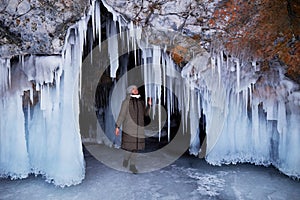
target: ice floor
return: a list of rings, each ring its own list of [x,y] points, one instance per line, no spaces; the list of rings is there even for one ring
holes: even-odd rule
[[[56,187],[52,184],[47,183],[41,176],[36,177],[32,176],[22,180],[18,180],[0,179],[0,200],[23,200],[47,199],[80,200],[84,199],[93,200],[112,199],[110,200],[157,199],[167,200],[186,199],[272,199],[300,199],[300,181],[292,179],[282,174],[273,167],[268,167],[256,166],[248,164],[242,164],[219,167],[208,165],[205,160],[185,155],[170,165],[160,170],[148,173],[134,174],[109,168],[97,160],[87,152],[85,152],[86,168],[86,177],[82,184],[75,186],[63,188]]]

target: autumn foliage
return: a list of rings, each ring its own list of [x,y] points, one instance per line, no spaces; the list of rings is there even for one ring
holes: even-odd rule
[[[287,75],[294,80],[300,83],[300,0],[259,0],[255,1],[247,0],[226,0],[219,4],[218,8],[215,10],[213,18],[209,22],[210,26],[224,31],[219,34],[218,36],[228,51],[233,55],[246,59],[254,59],[260,61],[267,61],[274,58],[277,58],[287,66]]]

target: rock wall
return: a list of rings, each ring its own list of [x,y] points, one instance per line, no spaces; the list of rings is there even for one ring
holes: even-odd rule
[[[63,46],[66,34],[66,30],[83,16],[85,15],[90,4],[88,0],[11,0],[0,0],[0,53],[1,57],[10,57],[14,55],[35,54],[60,54]]]
[[[162,0],[144,0],[140,1],[110,0],[103,0],[117,12],[121,13],[128,21],[130,20],[143,27],[151,27],[158,30],[163,29],[172,30],[181,33],[186,36],[189,36],[196,41],[203,47],[210,51],[212,46],[224,50],[228,54],[243,60],[252,60],[260,62],[264,70],[268,70],[270,61],[275,60],[282,62],[282,66],[286,66],[286,75],[300,84],[300,0],[293,1],[271,0],[250,1],[238,0],[204,0],[200,1],[190,0],[185,1],[175,0],[166,1]],[[190,51],[189,45],[174,46],[174,52],[178,53],[178,49],[181,49],[181,53],[185,54]],[[179,57],[178,63],[184,55],[176,55],[175,60]]]
[[[159,44],[162,40],[154,38],[160,38],[164,34],[161,30],[171,30],[189,37],[195,41],[208,50],[215,46],[221,47],[230,54],[243,59],[250,59],[262,62],[265,70],[269,68],[268,60],[277,59],[287,66],[286,73],[291,79],[300,83],[300,14],[300,0],[288,0],[284,1],[278,0],[263,0],[252,2],[246,2],[242,0],[203,0],[199,1],[193,0],[182,1],[178,0],[143,0],[139,1],[135,0],[130,1],[124,0],[101,0],[105,5],[111,7],[113,11],[121,14],[125,19],[145,28],[151,28],[151,33],[155,33],[150,42]],[[0,51],[1,57],[9,57],[13,55],[28,54],[60,54],[63,46],[67,28],[85,15],[90,5],[90,1],[86,0],[21,0],[1,0],[0,9]],[[171,49],[175,61],[179,64],[186,55],[190,58],[190,45],[182,43],[178,46],[174,45]]]
[[[208,27],[208,20],[212,17],[216,4],[214,1],[206,0],[201,1],[189,0],[185,1],[175,0],[165,1],[161,0],[157,1],[151,0],[133,1],[103,0],[104,3],[113,8],[116,12],[120,13],[129,21],[133,21],[135,24],[143,27],[152,28],[151,34],[154,29],[158,31],[165,30],[174,31],[183,35],[188,36],[198,41],[201,47],[209,48],[211,40],[212,33],[217,32],[217,30]],[[163,35],[162,31],[158,36]]]

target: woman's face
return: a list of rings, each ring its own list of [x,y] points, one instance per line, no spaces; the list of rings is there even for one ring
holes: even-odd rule
[[[132,90],[132,94],[135,95],[139,94],[139,92],[137,88],[133,88]]]

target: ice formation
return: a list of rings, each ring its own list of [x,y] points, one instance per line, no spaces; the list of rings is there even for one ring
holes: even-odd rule
[[[257,70],[257,66],[252,63],[244,62],[236,58],[226,57],[228,60],[224,60],[223,52],[212,54],[212,62],[205,67],[195,58],[195,64],[188,64],[183,71],[188,79],[190,74],[196,72],[199,77],[195,80],[189,79],[195,84],[198,89],[198,93],[201,97],[201,106],[206,117],[207,121],[207,153],[206,160],[210,163],[216,165],[241,162],[250,162],[256,164],[268,165],[272,164],[286,174],[292,176],[299,178],[300,168],[300,156],[296,153],[300,143],[299,130],[300,110],[299,99],[297,99],[299,86],[286,78],[283,70],[279,63],[273,62],[271,71],[262,73]]]
[[[289,176],[300,177],[300,157],[298,153],[300,142],[300,97],[299,86],[283,76],[284,72],[278,63],[273,63],[272,69],[268,72],[261,73],[255,61],[251,63],[227,56],[222,51],[196,55],[181,71],[172,60],[167,50],[163,47],[147,44],[147,38],[142,37],[140,28],[126,21],[103,1],[104,6],[113,14],[113,21],[106,24],[108,38],[113,36],[121,38],[122,46],[114,40],[108,39],[107,54],[110,60],[111,77],[115,78],[120,66],[123,62],[119,62],[119,58],[124,54],[140,48],[142,57],[138,57],[135,50],[135,63],[139,58],[143,66],[143,73],[146,97],[152,97],[154,102],[167,105],[167,134],[170,141],[171,114],[177,109],[181,112],[181,121],[184,131],[191,135],[190,148],[190,153],[196,155],[200,154],[199,129],[199,121],[202,111],[206,118],[207,150],[206,160],[212,164],[218,165],[226,163],[248,162],[266,165],[272,164]],[[0,120],[0,175],[13,178],[22,178],[27,177],[29,173],[40,174],[44,175],[48,181],[60,186],[67,186],[80,183],[84,177],[84,162],[81,144],[82,140],[102,143],[104,135],[99,136],[84,132],[86,138],[81,140],[79,126],[79,111],[81,87],[81,66],[89,16],[93,18],[93,41],[97,35],[100,41],[101,26],[99,2],[93,0],[91,13],[68,30],[65,47],[61,56],[20,56],[19,62],[12,64],[10,58],[0,58],[0,89],[1,99],[0,110],[3,115]],[[106,130],[113,130],[114,124],[113,116],[118,112],[120,102],[112,102],[110,106],[115,108],[105,123]],[[126,74],[123,70],[124,79],[120,80],[118,91],[113,91],[120,97],[125,97],[125,90],[127,83]],[[156,114],[161,118],[161,109]],[[106,50],[99,45],[99,51]],[[113,134],[108,137],[113,141]],[[124,46],[128,47],[123,53],[119,51],[124,51]],[[160,131],[163,125],[159,123]]]
[[[164,48],[148,44],[146,39],[137,34],[135,40],[142,52],[141,62],[144,66],[144,80],[146,97],[150,96],[158,103],[167,101],[167,112],[169,120],[175,107],[181,112],[183,128],[191,134],[190,153],[196,155],[200,154],[199,127],[199,121],[202,111],[206,118],[207,147],[206,152],[206,160],[210,163],[216,165],[243,162],[266,165],[273,165],[289,176],[300,177],[300,157],[297,153],[300,142],[300,124],[299,85],[285,77],[282,66],[274,61],[269,72],[260,72],[255,60],[251,62],[242,60],[228,55],[222,51],[214,51],[197,55],[181,70],[181,77],[178,76],[176,66]],[[132,23],[122,24],[132,32]],[[164,90],[162,95],[160,85],[165,85],[168,90]],[[170,121],[168,121],[168,134],[170,140]],[[149,81],[156,84],[149,85]],[[178,99],[175,103],[174,96]],[[114,16],[120,16],[116,12]],[[161,99],[161,96],[169,98]]]
[[[62,187],[81,183],[85,175],[85,169],[78,121],[79,111],[79,94],[81,58],[86,29],[87,19],[85,18],[69,29],[67,36],[66,44],[62,55],[52,56],[20,56],[18,60],[13,63],[10,63],[11,58],[0,58],[1,84],[1,101],[0,110],[3,115],[0,120],[0,173],[1,177],[9,177],[13,179],[27,177],[31,172],[36,175],[41,174],[45,177],[47,181]]]

